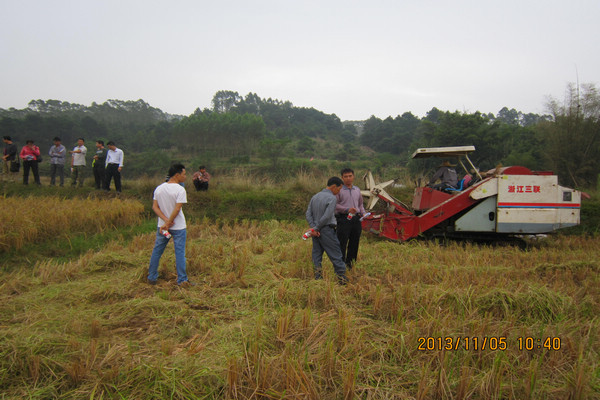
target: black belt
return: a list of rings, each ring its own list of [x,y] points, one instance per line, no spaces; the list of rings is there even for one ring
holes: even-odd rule
[[[108,163],[108,166],[112,166],[111,165],[115,166],[119,166],[119,164],[117,163]]]
[[[337,227],[337,225],[335,224],[330,224],[326,225],[326,226],[335,230]]]

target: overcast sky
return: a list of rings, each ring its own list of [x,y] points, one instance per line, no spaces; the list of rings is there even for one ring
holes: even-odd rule
[[[297,106],[310,107],[339,116],[343,120],[361,120],[373,115],[383,118],[408,112],[423,117],[432,107],[452,111],[496,113],[505,106],[525,112],[544,113],[547,95],[562,100],[568,82],[600,83],[600,0],[504,0],[500,1],[434,0],[344,1],[230,0],[157,1],[153,0],[36,0],[30,1],[0,0],[0,108],[24,108],[31,99],[54,99],[87,105],[109,99],[132,100],[142,99],[168,113],[189,115],[197,108],[210,108],[213,95],[219,90],[233,90],[244,96],[251,91],[263,98],[287,100]]]

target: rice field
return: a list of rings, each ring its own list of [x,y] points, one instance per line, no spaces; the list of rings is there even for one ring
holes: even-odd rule
[[[129,199],[63,198],[56,196],[46,196],[44,197],[0,197],[0,253],[12,248],[20,249],[28,243],[51,240],[57,237],[68,237],[76,233],[96,233],[117,227],[133,225],[141,223],[144,206],[138,201]]]
[[[398,244],[363,236],[357,267],[349,273],[350,285],[336,285],[331,264],[324,263],[325,280],[313,281],[309,242],[301,240],[304,224],[273,221],[225,221],[202,219],[188,224],[188,276],[197,285],[183,290],[175,285],[174,253],[170,244],[162,259],[158,286],[149,286],[145,282],[154,233],[141,234],[128,242],[109,242],[105,247],[64,263],[47,258],[30,267],[3,272],[0,287],[0,398],[7,399],[165,399],[587,399],[600,397],[599,313],[600,309],[600,241],[595,238],[556,236],[533,243],[526,249],[418,242]]]

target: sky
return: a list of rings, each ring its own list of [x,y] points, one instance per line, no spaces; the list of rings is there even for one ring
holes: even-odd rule
[[[232,90],[243,96],[251,92],[261,97],[289,101],[299,107],[311,107],[346,120],[393,117],[409,112],[421,117],[434,107],[444,111],[496,113],[505,106],[527,113],[544,114],[548,97],[563,100],[568,83],[600,83],[600,0],[370,0],[301,0],[190,0],[94,0],[0,0],[0,108],[25,108],[31,99],[52,99],[87,105],[109,99],[142,100],[170,114],[190,115],[197,108],[210,108],[213,95],[220,90]]]

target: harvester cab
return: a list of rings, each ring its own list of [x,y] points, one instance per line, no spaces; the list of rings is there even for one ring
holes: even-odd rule
[[[416,187],[410,208],[384,191],[393,181],[376,184],[370,171],[365,176],[366,189],[362,194],[368,198],[366,204],[370,211],[380,199],[388,205],[383,213],[373,213],[362,221],[364,230],[395,241],[404,241],[418,237],[432,238],[441,237],[482,241],[501,240],[522,235],[532,235],[549,233],[562,228],[578,225],[580,220],[581,193],[576,190],[560,186],[556,175],[547,171],[533,171],[521,166],[499,167],[481,174],[468,157],[475,149],[475,146],[420,148],[413,153],[412,158],[427,158],[434,157],[457,160],[467,174],[473,174],[471,182],[449,190],[439,190],[425,186]]]

